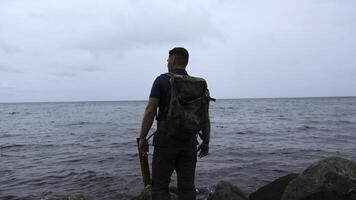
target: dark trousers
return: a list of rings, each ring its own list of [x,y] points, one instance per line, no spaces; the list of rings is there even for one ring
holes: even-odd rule
[[[196,200],[195,179],[195,171],[197,159],[197,150],[195,149],[188,150],[165,148],[163,147],[155,147],[154,150],[152,162],[152,200],[170,200],[169,187],[172,173],[176,169],[177,179],[177,184],[179,199],[182,200]]]

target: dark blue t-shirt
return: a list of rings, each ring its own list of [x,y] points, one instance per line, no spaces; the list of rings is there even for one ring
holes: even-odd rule
[[[157,98],[160,100],[159,103],[158,119],[159,121],[162,114],[168,110],[169,103],[171,91],[171,85],[170,87],[169,76],[162,74],[156,78],[151,89],[150,98]],[[191,138],[192,139],[182,141],[170,136],[167,134],[156,131],[156,132],[153,138],[153,145],[159,147],[165,147],[179,149],[190,149],[195,148],[198,143],[196,136]],[[185,69],[176,69],[172,71],[175,74],[184,75],[188,75]]]

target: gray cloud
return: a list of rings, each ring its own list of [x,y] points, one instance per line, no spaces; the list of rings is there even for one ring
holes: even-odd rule
[[[211,92],[218,98],[292,96],[311,96],[356,95],[354,72],[356,64],[355,50],[356,42],[356,23],[355,19],[356,1],[320,0],[265,1],[257,0],[246,1],[238,0],[192,1],[185,0],[176,2],[157,0],[148,2],[143,0],[103,1],[70,0],[54,1],[39,0],[33,1],[12,0],[0,2],[0,79],[11,85],[16,85],[13,96],[0,94],[0,101],[27,101],[86,99],[116,100],[121,99],[146,99],[154,77],[166,70],[166,59],[168,50],[175,46],[186,46],[192,55],[188,69],[191,74],[202,76],[208,79]],[[39,92],[32,96],[30,91],[35,89]],[[79,95],[74,98],[73,93]]]
[[[20,73],[21,72],[17,69],[13,67],[2,65],[0,63],[0,72],[16,73]]]
[[[20,52],[20,48],[17,48],[19,47],[4,44],[0,44],[0,51],[1,51],[5,54],[15,54]]]
[[[91,65],[88,65],[84,66],[75,66],[58,69],[53,70],[53,72],[49,72],[49,74],[54,76],[61,77],[75,77],[84,72],[89,73],[95,72],[98,71],[102,71],[102,70],[101,66]]]
[[[11,85],[7,82],[0,81],[0,90],[11,90],[16,88],[12,85]]]
[[[54,72],[50,73],[50,74],[56,77],[75,77],[78,75],[76,73],[66,72]]]
[[[131,49],[149,45],[170,45],[170,43],[200,43],[207,39],[220,35],[218,30],[211,20],[211,14],[205,9],[195,9],[184,2],[179,4],[180,8],[174,7],[171,3],[156,1],[147,4],[141,1],[108,1],[103,4],[81,0],[74,4],[70,1],[52,2],[38,0],[34,2],[15,1],[3,3],[0,25],[7,27],[1,31],[3,41],[10,41],[12,47],[25,50],[12,58],[6,58],[11,63],[25,68],[30,64],[32,68],[42,72],[54,67],[72,68],[76,66],[89,65],[103,66],[102,60],[112,59],[113,55],[118,60],[126,52]],[[19,56],[23,62],[19,63]]]

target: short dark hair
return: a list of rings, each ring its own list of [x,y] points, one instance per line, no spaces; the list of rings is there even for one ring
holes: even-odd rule
[[[181,47],[177,47],[173,48],[173,49],[169,51],[169,56],[173,56],[172,55],[176,56],[176,58],[177,62],[183,65],[187,65],[188,63],[189,58],[189,54],[187,50],[185,48]]]

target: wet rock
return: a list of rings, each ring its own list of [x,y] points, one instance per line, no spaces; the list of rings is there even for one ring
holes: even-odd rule
[[[196,190],[196,200],[205,200],[211,195],[212,191],[207,188],[199,188],[197,189]]]
[[[147,186],[146,186],[139,196],[132,199],[133,200],[149,200],[153,199],[151,197],[151,186],[149,185]],[[171,200],[178,200],[177,189],[178,188],[172,187],[170,188]]]
[[[293,180],[288,184],[284,193],[283,192],[282,200],[344,200],[356,200],[356,163],[353,161],[337,157],[332,157],[330,158],[324,159],[317,162],[306,169],[303,173]]]
[[[79,196],[67,196],[60,199],[62,200],[92,200],[90,198],[82,195],[77,195]]]
[[[250,194],[249,196],[249,200],[280,200],[282,197],[284,191],[290,181],[291,181],[298,176],[298,174],[292,173],[285,176],[281,177],[274,181],[260,188],[255,192]]]
[[[225,181],[220,181],[216,186],[214,191],[208,198],[208,200],[247,200],[247,199],[241,190],[236,186],[229,182]]]
[[[148,186],[144,188],[144,189],[139,196],[132,199],[133,200],[151,200],[151,188],[149,184]]]
[[[206,200],[211,193],[211,192],[209,189],[205,188],[199,188],[197,189],[196,190],[196,199],[199,200]],[[151,200],[151,190],[150,186],[147,186],[141,193],[138,197],[133,198],[132,200]],[[175,187],[171,187],[169,188],[171,196],[171,200],[178,200],[178,189]]]
[[[230,183],[225,181],[220,181],[214,188],[214,192],[213,192],[207,188],[199,188],[196,190],[197,194],[196,199],[199,200],[247,200],[244,195],[239,188]],[[151,200],[151,187],[147,186],[141,193],[138,197],[133,198],[132,200]],[[178,191],[176,187],[170,187],[171,200],[178,200]]]

